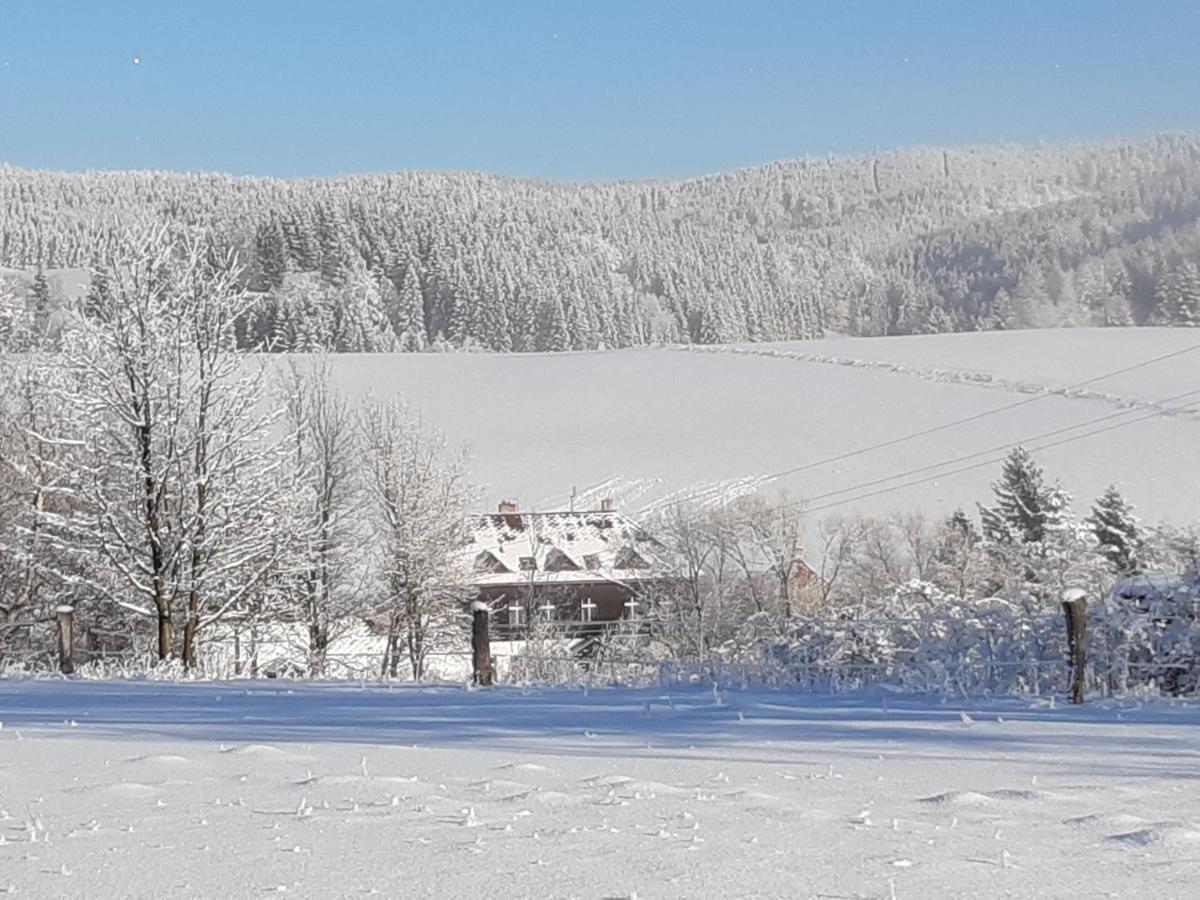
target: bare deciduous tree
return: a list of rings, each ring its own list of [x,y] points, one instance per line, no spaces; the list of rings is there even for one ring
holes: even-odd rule
[[[73,405],[79,440],[86,446],[84,504],[60,522],[64,548],[102,561],[93,574],[91,588],[122,607],[155,619],[160,660],[179,653],[187,666],[195,665],[198,634],[204,626],[219,619],[257,588],[276,558],[278,533],[275,508],[277,452],[268,435],[272,415],[260,409],[264,371],[235,350],[235,323],[252,302],[239,283],[235,258],[215,255],[202,236],[171,237],[163,228],[130,228],[109,261],[95,272],[91,294],[66,337],[64,361],[73,381],[64,398]],[[183,635],[177,646],[176,630],[182,623]]]
[[[460,556],[468,497],[465,452],[451,452],[444,436],[424,426],[419,416],[399,400],[367,402],[360,414],[371,521],[377,537],[378,569],[383,594],[381,610],[390,630],[382,672],[396,674],[402,643],[415,681],[423,678],[429,653],[442,642],[465,639],[462,623],[463,602],[467,595],[462,585],[466,574]]]
[[[56,393],[62,382],[61,371],[52,359],[33,352],[5,360],[0,373],[0,468],[0,657],[4,656],[4,646],[14,644],[19,633],[28,636],[34,628],[51,620],[50,610],[69,595],[69,586],[55,576],[52,563],[53,540],[48,531],[48,515],[68,509],[72,499],[72,445],[56,436],[64,423]]]
[[[307,631],[308,672],[312,675],[324,674],[329,646],[358,605],[365,576],[360,501],[364,500],[360,467],[360,435],[350,402],[334,386],[328,360],[322,359],[310,366],[292,361],[284,379],[282,397],[286,411],[290,446],[287,488],[292,509],[292,524],[283,566],[284,576]]]

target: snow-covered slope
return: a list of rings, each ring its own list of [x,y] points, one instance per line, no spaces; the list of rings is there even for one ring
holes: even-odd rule
[[[582,691],[373,686],[252,682],[175,684],[56,682],[0,682],[0,890],[21,897],[357,897],[842,897],[1195,897],[1200,831],[1194,777],[1200,746],[1200,708],[1181,705],[1098,704],[1072,709],[1040,699],[971,700],[946,704],[920,697],[873,692],[833,697],[761,690],[719,691],[697,687]]]
[[[451,437],[473,447],[475,475],[486,485],[486,505],[508,496],[541,510],[565,504],[574,485],[584,505],[608,494],[631,511],[681,491],[712,499],[749,491],[813,498],[947,460],[1028,440],[1035,435],[1113,415],[1141,403],[1161,401],[1200,386],[1199,332],[1182,329],[1081,329],[875,339],[845,339],[721,348],[661,349],[543,355],[480,355],[338,356],[332,361],[341,384],[353,393],[403,394]],[[1059,477],[1083,506],[1112,481],[1119,481],[1146,518],[1193,521],[1200,510],[1200,413],[1157,417],[1035,454],[1051,477]],[[840,506],[828,512],[923,508],[936,514],[985,500],[998,463]],[[957,427],[824,465],[811,464],[1023,400],[1028,403]],[[1179,350],[1181,355],[1085,386],[1069,397],[1060,389]],[[1137,410],[1096,424],[1107,428],[1148,414]],[[813,501],[814,506],[856,497],[853,493]],[[1002,450],[948,468],[997,459]],[[800,466],[812,466],[776,480],[768,476]]]

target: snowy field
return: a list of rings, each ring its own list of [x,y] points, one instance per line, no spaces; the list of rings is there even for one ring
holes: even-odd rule
[[[1087,386],[1069,397],[1061,389],[1160,356],[1200,345],[1200,332],[1187,329],[1076,329],[1068,330],[831,340],[721,348],[659,349],[543,355],[422,355],[338,356],[333,361],[340,383],[352,393],[403,394],[455,442],[469,443],[488,505],[505,496],[539,509],[564,506],[574,485],[585,504],[610,495],[632,512],[678,492],[710,500],[753,491],[814,499],[811,506],[852,500],[827,512],[913,510],[942,514],[986,500],[1006,447],[1022,441],[1032,448],[1091,430],[1087,428],[1039,441],[1037,435],[1102,419],[1095,428],[1106,428],[1148,414],[1136,404],[1166,400],[1200,385],[1200,349]],[[1200,507],[1200,483],[1193,477],[1200,451],[1200,395],[1168,405],[1193,405],[1182,415],[1162,416],[1035,453],[1051,478],[1060,477],[1083,509],[1109,482],[1118,481],[1146,518],[1193,522]],[[905,472],[993,449],[997,450],[947,468],[986,463],[981,468],[875,496],[857,498],[895,483],[833,494]],[[1020,401],[1030,401],[974,422],[826,464],[814,463]],[[800,466],[809,467],[777,479],[769,476]],[[913,477],[939,476],[939,469]]]
[[[490,690],[248,682],[174,684],[0,680],[0,891],[27,897],[249,897],[281,893],[310,897],[811,897],[1195,897],[1200,864],[1200,707],[1126,702],[1073,708],[1030,699],[947,701],[877,692],[829,697],[757,690],[714,693],[711,689]]]

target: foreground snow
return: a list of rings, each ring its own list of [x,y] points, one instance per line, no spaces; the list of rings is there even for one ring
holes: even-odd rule
[[[1200,815],[1195,780],[1200,751],[1200,707],[1131,704],[1064,708],[1042,700],[947,702],[881,692],[827,698],[762,690],[492,690],[241,682],[202,684],[11,681],[0,683],[0,890],[27,896],[250,896],[281,891],[297,895],[674,897],[1193,896],[1200,867]]]

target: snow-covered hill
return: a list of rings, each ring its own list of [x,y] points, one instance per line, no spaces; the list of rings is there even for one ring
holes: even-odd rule
[[[811,499],[937,463],[1020,442],[1035,447],[1092,430],[1069,431],[1039,442],[1033,436],[1097,420],[1095,428],[1107,428],[1200,400],[1200,394],[1162,406],[1160,402],[1200,386],[1200,332],[1182,329],[1081,329],[818,341],[712,348],[517,355],[340,355],[331,360],[342,386],[353,393],[402,394],[454,440],[469,443],[488,506],[501,497],[517,497],[524,506],[544,509],[566,504],[574,485],[583,504],[609,496],[632,511],[680,492],[715,499],[754,490]],[[1158,416],[1035,453],[1051,477],[1058,477],[1083,506],[1110,482],[1119,481],[1146,518],[1193,521],[1200,509],[1200,406],[1180,414]],[[851,500],[823,513],[920,508],[938,514],[985,499],[1003,449],[947,467],[985,466],[854,502],[855,492],[812,500],[813,507]],[[1022,405],[919,438],[821,465],[812,464],[1012,404]],[[1098,381],[1096,377],[1173,353],[1170,358]],[[801,466],[810,467],[776,479],[771,475]],[[1062,389],[1091,381],[1068,396]],[[903,481],[939,475],[928,470]]]

